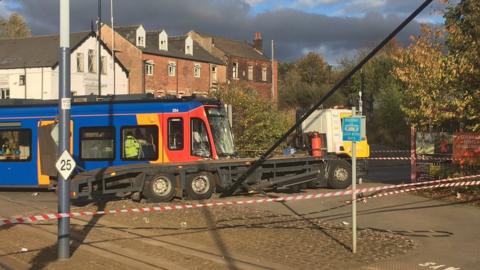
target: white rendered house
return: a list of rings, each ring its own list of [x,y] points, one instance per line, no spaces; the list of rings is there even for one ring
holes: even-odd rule
[[[53,36],[41,36],[26,38],[0,40],[0,99],[25,99],[57,99],[59,90],[58,86],[59,82],[58,76],[59,72],[58,60],[59,56],[59,35]],[[71,90],[73,95],[82,95],[99,94],[98,72],[101,72],[101,95],[124,94],[129,94],[128,72],[119,60],[115,58],[115,69],[111,52],[102,42],[101,51],[101,65],[98,64],[97,55],[98,46],[95,32],[71,33],[70,43],[71,47]]]

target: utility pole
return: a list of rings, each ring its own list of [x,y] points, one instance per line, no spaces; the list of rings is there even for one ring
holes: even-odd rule
[[[61,156],[61,154],[70,150],[70,106],[71,102],[70,73],[70,0],[60,0],[60,43],[59,78],[59,147],[58,155]],[[58,260],[67,259],[70,257],[70,219],[67,214],[58,219]],[[70,183],[66,180],[69,179],[62,174],[59,174],[58,187],[58,212],[60,215],[70,213]]]
[[[357,179],[356,170],[357,170],[356,166],[357,160],[356,141],[352,139],[352,252],[355,254],[357,251],[357,196],[356,185]],[[352,107],[352,117],[356,117],[356,107]]]
[[[110,5],[111,11],[110,9],[111,17],[111,27],[112,35],[111,33],[112,43],[112,55],[113,79],[113,95],[117,94],[116,93],[116,74],[115,55],[115,41],[114,22],[114,17],[113,0],[110,0]]]
[[[361,87],[359,93],[359,115],[363,115],[363,101],[362,97],[365,90],[365,77],[363,69],[361,69]]]
[[[275,102],[275,79],[274,72],[275,68],[274,55],[274,40],[272,40],[271,43],[272,61],[272,68],[271,66],[272,72],[272,79],[271,92],[272,102]]]
[[[98,0],[98,9],[97,28],[97,43],[98,47],[97,56],[97,62],[98,82],[98,95],[101,96],[101,73],[102,69],[101,56],[101,28],[102,24],[101,17],[102,19],[101,8],[101,0]]]

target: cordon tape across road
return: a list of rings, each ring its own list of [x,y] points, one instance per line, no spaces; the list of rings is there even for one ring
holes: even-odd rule
[[[209,208],[219,206],[246,205],[264,203],[287,201],[294,201],[315,199],[333,197],[344,196],[352,194],[352,190],[341,190],[343,191],[291,196],[285,196],[273,198],[234,200],[213,201],[204,203],[177,204],[162,206],[109,210],[101,211],[85,211],[65,213],[57,213],[43,214],[31,216],[19,217],[14,217],[7,219],[0,219],[0,227],[7,225],[34,223],[42,221],[54,220],[66,217],[76,217],[87,216],[106,215],[128,213],[137,213],[160,212],[200,208]],[[416,189],[411,187],[424,186],[417,189],[458,186],[467,186],[480,185],[480,181],[463,182],[439,185],[441,183],[463,180],[471,180],[480,178],[480,175],[467,176],[423,182],[395,185],[390,185],[358,189],[357,193],[375,192],[392,189],[406,188],[411,191]],[[394,194],[408,192],[406,191],[392,191]],[[385,196],[387,195],[373,195],[377,197]]]
[[[372,150],[369,152],[374,153],[409,153],[413,150]]]
[[[396,195],[414,191],[429,189],[440,188],[458,187],[475,186],[480,186],[480,181],[466,181],[468,182],[447,183],[417,187],[408,188],[386,192],[384,192],[367,196],[361,196],[363,197],[357,199],[357,201],[362,201],[368,199],[378,198],[392,195]],[[352,201],[348,201],[349,204]]]
[[[417,157],[414,159],[419,160],[440,161],[450,161],[454,160],[461,161],[464,159],[456,159],[440,157],[430,157],[427,156],[423,157]],[[409,157],[370,157],[364,159],[371,160],[410,160],[413,158]]]

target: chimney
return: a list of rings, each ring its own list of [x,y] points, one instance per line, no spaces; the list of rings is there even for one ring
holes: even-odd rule
[[[254,48],[263,54],[263,42],[262,33],[260,32],[255,32],[254,44]]]

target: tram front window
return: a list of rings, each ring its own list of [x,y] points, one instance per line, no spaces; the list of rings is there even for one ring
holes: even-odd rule
[[[230,126],[227,117],[225,110],[223,108],[213,107],[209,107],[211,108],[206,108],[206,110],[209,122],[218,156],[222,157],[226,157],[235,155],[234,145],[233,138]]]

